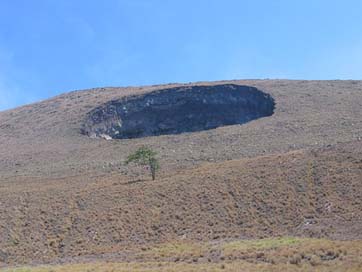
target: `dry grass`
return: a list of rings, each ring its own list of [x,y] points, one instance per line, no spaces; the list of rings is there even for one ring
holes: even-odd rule
[[[282,238],[272,239],[272,238],[256,240],[243,240],[232,242],[226,243],[223,247],[223,248],[226,253],[231,251],[240,250],[258,250],[273,249],[277,249],[281,247],[289,246],[293,245],[297,245],[305,241],[305,239],[296,238],[292,237],[284,237],[286,238]]]
[[[17,268],[9,268],[0,270],[2,272],[63,272],[67,271],[82,272],[113,272],[134,271],[138,272],[167,271],[171,272],[212,271],[302,271],[356,271],[362,271],[362,241],[333,241],[322,239],[283,237],[282,238],[225,242],[215,244],[207,243],[195,243],[183,241],[172,243],[167,243],[154,248],[144,249],[136,255],[139,259],[141,255],[145,261],[121,262],[106,262],[102,261],[87,263]],[[218,259],[212,259],[215,252],[220,253]]]
[[[129,184],[123,175],[109,175],[89,179],[85,176],[73,177],[70,185],[62,180],[37,181],[30,180],[25,184],[0,188],[0,226],[1,230],[0,247],[3,252],[0,264],[25,264],[35,261],[42,263],[90,255],[116,254],[139,247],[149,247],[169,241],[187,240],[192,241],[219,241],[289,236],[321,237],[344,240],[361,239],[362,175],[362,142],[339,147],[312,151],[296,151],[283,154],[217,163],[209,163],[198,168],[178,173],[171,177],[163,177],[153,182],[148,181]],[[188,245],[173,245],[160,251],[166,258],[178,251],[185,252],[179,259],[188,259]],[[286,243],[299,243],[296,239],[252,243],[246,247],[277,247]],[[224,249],[230,252],[245,245],[234,241]],[[198,255],[203,255],[200,246],[193,248]]]
[[[244,262],[239,262],[215,264],[186,264],[182,263],[178,264],[172,263],[163,263],[106,263],[84,264],[57,266],[48,266],[33,268],[21,268],[17,269],[3,270],[5,272],[84,272],[160,272],[164,271],[171,272],[200,272],[204,271],[211,272],[227,271],[232,272],[238,272],[242,271],[249,272],[278,272],[282,271],[305,272],[309,271],[328,272],[358,272],[362,271],[362,268],[358,266],[350,267],[343,265],[324,266],[312,267],[308,265],[295,266],[282,264],[281,265],[252,264]]]
[[[62,260],[81,261],[89,255],[101,262],[108,260],[103,256],[114,256],[115,266],[124,267],[128,261],[137,263],[132,265],[160,270],[157,265],[174,267],[173,262],[189,271],[204,266],[221,270],[218,265],[225,265],[230,271],[232,265],[240,262],[246,266],[287,267],[294,263],[296,268],[317,264],[321,258],[339,257],[327,263],[335,266],[355,267],[354,246],[339,244],[343,254],[345,246],[347,255],[341,254],[337,245],[331,242],[332,253],[319,251],[318,242],[305,243],[299,240],[280,241],[232,242],[239,239],[256,239],[281,236],[297,236],[346,240],[362,239],[362,107],[362,81],[310,81],[259,80],[253,81],[230,81],[229,83],[254,86],[270,94],[275,98],[277,105],[274,116],[256,120],[242,126],[229,126],[204,132],[117,141],[96,140],[80,135],[80,128],[88,111],[108,101],[128,95],[140,94],[175,85],[134,88],[107,88],[65,94],[49,100],[0,113],[0,266],[21,265],[32,263],[56,263]],[[142,145],[150,146],[159,152],[162,168],[158,181],[151,182],[121,163],[126,156]],[[204,83],[195,85],[215,85],[221,82]],[[85,269],[91,270],[92,265],[87,264]]]

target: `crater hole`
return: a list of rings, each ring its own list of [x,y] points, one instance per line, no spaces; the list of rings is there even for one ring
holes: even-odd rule
[[[214,129],[218,127],[241,124],[263,117],[273,115],[275,105],[274,100],[271,96],[253,87],[230,84],[225,85],[181,87],[165,89],[138,96],[130,96],[117,100],[111,101],[91,111],[87,116],[81,132],[91,137],[100,137],[108,139],[125,139],[193,132]]]

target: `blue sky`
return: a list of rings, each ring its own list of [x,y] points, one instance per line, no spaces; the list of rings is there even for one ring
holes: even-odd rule
[[[361,79],[362,69],[362,0],[305,0],[301,1],[281,0],[72,0],[0,0],[0,110],[6,109],[43,99],[68,91],[103,86],[122,86],[212,80],[256,78],[319,79]]]

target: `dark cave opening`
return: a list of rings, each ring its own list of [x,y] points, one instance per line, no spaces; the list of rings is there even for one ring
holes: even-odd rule
[[[88,115],[82,129],[83,134],[93,137],[101,137],[109,139],[125,139],[194,132],[212,129],[219,127],[246,123],[259,118],[273,115],[275,105],[274,100],[271,96],[253,87],[230,84],[224,85],[181,87],[160,90],[142,95],[125,97],[121,99],[109,102],[91,111]]]

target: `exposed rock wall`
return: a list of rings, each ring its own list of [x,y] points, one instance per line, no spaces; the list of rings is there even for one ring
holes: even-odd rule
[[[253,87],[229,84],[225,85],[185,87],[166,89],[139,96],[132,96],[110,102],[94,110],[89,113],[82,129],[83,133],[93,137],[102,137],[108,139],[116,139],[133,138],[201,131],[229,125],[242,124],[258,118],[272,115],[274,111],[274,101],[272,97]]]

